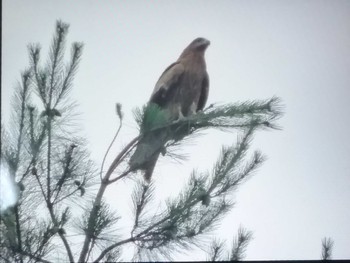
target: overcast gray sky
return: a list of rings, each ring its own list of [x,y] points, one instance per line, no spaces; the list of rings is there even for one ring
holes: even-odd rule
[[[215,234],[230,243],[240,223],[254,232],[254,240],[249,244],[246,259],[319,259],[321,250],[321,239],[326,236],[335,239],[334,258],[350,258],[350,117],[350,1],[138,1],[85,1],[4,0],[2,22],[2,115],[8,121],[9,101],[20,73],[28,64],[27,43],[38,42],[43,46],[42,58],[45,58],[54,30],[55,22],[58,18],[70,24],[68,43],[79,40],[85,43],[83,58],[76,78],[72,96],[79,102],[83,131],[89,141],[93,158],[99,164],[117,126],[114,108],[116,102],[122,103],[126,118],[126,125],[112,152],[112,156],[138,132],[130,110],[146,103],[160,74],[171,63],[175,61],[185,47],[195,38],[201,36],[210,40],[211,44],[206,53],[207,66],[210,77],[210,91],[208,103],[219,102],[225,103],[269,98],[275,95],[282,98],[286,113],[280,121],[283,131],[259,132],[252,143],[252,149],[261,149],[269,158],[253,177],[240,187],[235,199],[237,203],[235,209],[223,220]],[[193,141],[191,145],[183,148],[190,158],[182,166],[166,158],[161,158],[154,176],[158,198],[176,194],[188,177],[193,167],[203,172],[214,163],[222,144],[231,145],[237,135],[211,131]],[[126,215],[123,228],[131,223],[130,200],[124,182],[107,192],[108,201]],[[199,250],[176,258],[180,260],[199,260],[205,258],[203,252]]]

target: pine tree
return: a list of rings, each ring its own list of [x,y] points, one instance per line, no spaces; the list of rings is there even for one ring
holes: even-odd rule
[[[278,129],[276,122],[282,115],[280,99],[273,97],[269,100],[212,105],[197,114],[174,122],[168,122],[159,108],[151,105],[135,111],[135,118],[140,130],[140,135],[131,140],[115,158],[107,170],[99,169],[91,161],[83,140],[73,125],[75,103],[71,101],[69,93],[73,86],[73,80],[81,58],[83,45],[73,42],[70,61],[65,63],[64,54],[68,25],[58,20],[46,66],[41,66],[39,45],[29,45],[30,67],[22,73],[21,83],[16,88],[14,99],[12,122],[8,128],[2,129],[1,162],[8,164],[10,176],[15,179],[20,190],[20,196],[16,205],[1,215],[1,258],[6,262],[54,262],[58,261],[83,262],[115,261],[121,258],[123,245],[134,244],[137,249],[133,259],[140,260],[171,258],[173,251],[190,250],[193,246],[200,245],[202,236],[211,232],[220,220],[233,206],[232,195],[240,184],[250,177],[265,160],[264,154],[256,150],[249,159],[245,158],[255,132],[265,129]],[[137,144],[143,136],[162,130],[167,133],[163,154],[174,157],[173,148],[182,146],[188,139],[207,129],[218,129],[226,131],[238,131],[240,135],[234,145],[222,147],[220,154],[211,171],[201,172],[193,171],[185,187],[177,197],[167,200],[162,211],[152,211],[154,184],[145,183],[141,177],[135,177],[136,169],[128,166],[128,161]],[[113,234],[118,227],[119,215],[113,213],[103,198],[106,190],[110,185],[132,176],[137,179],[130,182],[134,185],[132,197],[134,212],[133,226],[130,230],[130,236],[123,237]],[[224,248],[224,242],[214,239],[208,246],[208,260],[241,260],[252,233],[241,227],[230,249]],[[123,123],[122,105],[116,104],[116,111],[120,124],[113,142],[118,135]],[[82,234],[73,238],[75,232]],[[97,193],[92,186],[97,187]]]

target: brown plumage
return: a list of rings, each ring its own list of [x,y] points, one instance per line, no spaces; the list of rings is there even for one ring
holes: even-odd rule
[[[174,120],[192,115],[204,108],[208,97],[209,85],[209,78],[206,69],[206,65],[204,55],[206,49],[211,42],[203,38],[197,38],[190,43],[181,54],[177,61],[169,66],[162,74],[157,82],[150,98],[149,103],[155,103],[166,112],[169,119]],[[151,138],[144,138],[138,145],[133,156],[130,158],[130,166],[143,170],[145,179],[149,181],[152,175],[156,163],[163,146],[158,135]],[[141,164],[137,162],[140,155],[146,155],[152,151],[152,156],[149,156],[148,161]],[[157,150],[150,151],[151,147]]]

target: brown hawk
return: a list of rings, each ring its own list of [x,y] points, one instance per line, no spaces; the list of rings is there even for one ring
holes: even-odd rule
[[[167,67],[160,77],[155,86],[148,104],[152,103],[158,105],[166,114],[170,120],[174,120],[192,115],[203,109],[207,101],[209,88],[209,78],[206,69],[204,54],[210,43],[206,38],[197,38],[190,43],[183,51],[177,61]],[[151,178],[155,165],[164,145],[163,141],[159,139],[159,134],[151,136],[146,136],[140,140],[134,153],[129,162],[130,166],[139,169],[144,170],[144,177],[148,182]]]

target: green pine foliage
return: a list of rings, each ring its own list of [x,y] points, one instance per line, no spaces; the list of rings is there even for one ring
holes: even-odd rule
[[[322,252],[321,256],[322,260],[331,260],[332,258],[332,252],[334,244],[334,241],[330,238],[329,238],[326,237],[322,239]]]
[[[41,57],[41,50],[39,45],[29,45],[30,66],[21,75],[21,81],[16,88],[12,106],[13,110],[10,125],[2,129],[1,148],[1,162],[8,165],[10,174],[15,179],[20,190],[20,197],[16,206],[1,214],[1,237],[4,233],[7,238],[0,238],[1,258],[6,262],[46,262],[45,258],[49,257],[56,253],[55,244],[59,242],[63,245],[66,260],[74,261],[73,252],[67,237],[67,232],[73,218],[84,212],[76,205],[85,203],[85,190],[94,184],[93,179],[96,174],[96,170],[86,151],[83,138],[79,137],[74,125],[74,104],[69,95],[73,85],[73,81],[81,58],[83,45],[79,43],[73,43],[69,61],[65,63],[65,44],[69,25],[57,20],[56,29],[51,46],[47,62],[42,65]],[[71,206],[77,206],[73,214]]]

